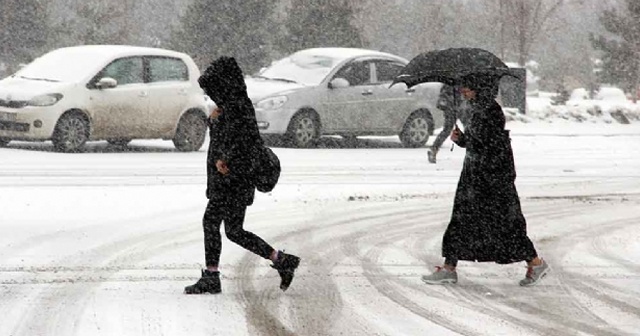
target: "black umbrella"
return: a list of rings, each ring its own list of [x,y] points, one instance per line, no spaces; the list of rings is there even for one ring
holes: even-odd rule
[[[463,77],[471,75],[493,77],[498,79],[505,75],[509,75],[517,77],[510,72],[509,68],[502,60],[492,53],[483,49],[477,48],[450,48],[448,49],[425,52],[413,58],[409,63],[394,80],[392,85],[402,82],[409,87],[422,83],[429,82],[440,82],[451,85],[455,85],[460,83]]]

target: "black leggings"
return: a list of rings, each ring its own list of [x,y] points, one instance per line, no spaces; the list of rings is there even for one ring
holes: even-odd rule
[[[225,232],[228,239],[246,249],[268,260],[274,249],[262,239],[256,235],[243,229],[243,225],[246,211],[246,206],[239,206],[215,203],[209,202],[206,209],[203,220],[205,255],[206,266],[218,267],[222,247],[221,240],[220,227],[223,221],[225,225]]]

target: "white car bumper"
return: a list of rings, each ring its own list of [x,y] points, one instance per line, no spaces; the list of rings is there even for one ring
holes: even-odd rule
[[[17,109],[8,108],[4,107],[0,107],[0,138],[7,138],[13,140],[47,140],[51,138],[54,129],[59,116],[59,108],[49,107],[28,107]]]
[[[255,111],[259,129],[261,134],[285,134],[287,130],[290,120],[297,110],[289,109],[276,109],[272,110],[256,109]]]

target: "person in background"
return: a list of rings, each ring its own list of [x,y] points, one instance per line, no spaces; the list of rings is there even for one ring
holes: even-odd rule
[[[458,119],[462,120],[461,115],[461,111],[462,107],[460,98],[456,87],[444,84],[441,88],[436,107],[442,111],[443,111],[444,121],[443,128],[434,141],[428,152],[428,161],[435,164],[438,151],[447,137],[450,135]]]
[[[498,77],[482,76],[468,76],[463,78],[461,92],[462,96],[470,102],[470,119],[464,132],[455,127],[450,137],[457,145],[466,149],[463,167],[457,188],[451,218],[443,238],[442,246],[443,266],[438,266],[433,274],[422,276],[423,281],[428,284],[456,283],[458,279],[456,268],[459,260],[486,262],[494,262],[503,264],[526,261],[527,265],[526,275],[520,282],[521,287],[537,284],[549,272],[549,266],[538,254],[526,231],[526,221],[522,213],[519,199],[515,184],[516,174],[513,154],[508,130],[505,130],[505,117],[500,106],[495,100],[498,93]]]
[[[243,228],[247,207],[253,203],[255,192],[252,157],[254,147],[262,144],[252,103],[248,97],[242,71],[233,57],[220,57],[211,64],[199,79],[200,85],[216,105],[208,119],[210,130],[210,142],[207,160],[207,186],[206,195],[209,200],[203,219],[204,241],[206,269],[202,270],[201,277],[195,284],[185,287],[185,294],[221,293],[221,286],[219,264],[221,252],[221,240],[220,227],[224,221],[226,237],[233,242],[261,257],[273,262],[272,267],[278,271],[281,279],[280,288],[284,291],[289,287],[293,279],[295,270],[301,261],[299,257],[276,250],[261,238]]]

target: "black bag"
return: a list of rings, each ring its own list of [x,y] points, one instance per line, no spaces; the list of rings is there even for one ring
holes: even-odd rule
[[[275,153],[268,147],[260,145],[256,147],[254,165],[254,181],[257,190],[264,193],[272,191],[276,185],[280,176],[281,168],[279,159]]]

